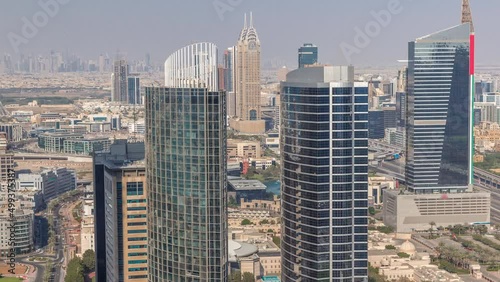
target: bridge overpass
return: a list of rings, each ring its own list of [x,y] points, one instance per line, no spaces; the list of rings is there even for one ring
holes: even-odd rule
[[[36,154],[24,153],[14,153],[13,159],[19,161],[31,161],[29,160],[38,161],[44,160],[61,161],[83,162],[92,162],[92,157],[88,156],[66,156],[56,155],[46,154],[42,154],[34,153]]]

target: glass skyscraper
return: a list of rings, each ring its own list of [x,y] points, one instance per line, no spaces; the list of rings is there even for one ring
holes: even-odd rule
[[[128,90],[128,101],[127,99],[128,104],[142,104],[142,102],[140,90],[140,78],[135,76],[129,76],[128,79],[128,86],[127,84]]]
[[[299,68],[302,68],[307,65],[312,65],[317,63],[318,61],[318,47],[310,43],[306,43],[301,47],[299,48],[298,53],[298,60]]]
[[[148,219],[149,227],[149,282],[166,281],[227,281],[228,240],[226,182],[226,105],[225,92],[217,90],[217,48],[212,43],[200,43],[185,47],[168,58],[166,62],[166,87],[146,87],[146,152],[147,184],[150,188],[148,197],[149,211]]]
[[[466,23],[418,39],[409,43],[408,94],[407,123],[407,149],[406,180],[409,191],[417,193],[450,193],[467,191],[469,187],[472,168],[471,158],[473,117],[472,113],[473,97],[470,92],[470,24]]]
[[[282,200],[282,281],[367,281],[367,246],[368,134],[368,84],[364,82],[354,82],[354,67],[317,66],[298,69],[289,73],[286,81],[281,83],[281,100]]]

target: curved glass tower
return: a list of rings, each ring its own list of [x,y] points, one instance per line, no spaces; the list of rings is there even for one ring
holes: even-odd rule
[[[286,81],[281,84],[281,106],[282,194],[282,281],[324,281],[361,282],[367,280],[367,245],[368,135],[368,83],[353,82],[354,71],[352,67],[319,66],[298,69],[288,74]]]
[[[227,233],[226,162],[225,158],[226,146],[226,102],[225,93],[217,90],[217,48],[212,43],[201,43],[182,48],[166,60],[166,87],[146,87],[146,125],[147,183],[150,188],[148,197],[149,211],[148,219],[149,229],[149,281],[227,281]]]

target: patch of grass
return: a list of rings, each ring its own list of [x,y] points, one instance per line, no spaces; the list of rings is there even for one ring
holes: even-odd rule
[[[280,242],[281,244],[281,238],[279,236],[275,236],[273,237],[273,241],[280,249],[281,247]]]

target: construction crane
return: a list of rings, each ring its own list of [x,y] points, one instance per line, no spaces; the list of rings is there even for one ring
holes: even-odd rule
[[[472,34],[474,31],[474,27],[472,17],[469,0],[462,0],[462,14],[461,23],[470,23],[470,30]]]

